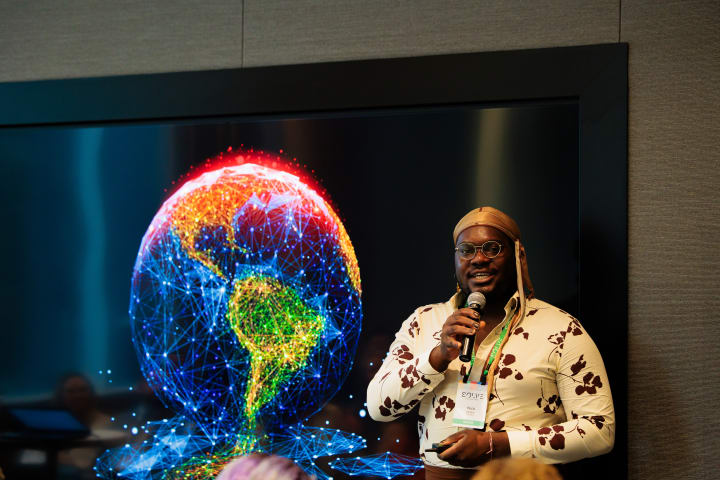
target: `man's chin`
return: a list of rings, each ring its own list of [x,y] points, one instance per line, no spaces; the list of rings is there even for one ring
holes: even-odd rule
[[[499,295],[496,286],[492,283],[485,284],[475,283],[469,283],[471,284],[460,285],[461,290],[467,298],[470,293],[477,292],[481,293],[485,296],[487,301],[491,303],[497,299],[502,300],[503,295]]]
[[[488,296],[492,296],[494,291],[495,291],[494,284],[490,283],[477,283],[473,282],[468,285],[468,293],[477,292],[483,293],[486,297]]]
[[[508,291],[501,291],[494,285],[469,285],[463,290],[466,296],[473,292],[478,292],[484,295],[488,304],[493,304],[497,303],[501,304],[505,304],[514,293],[514,289],[504,289]]]

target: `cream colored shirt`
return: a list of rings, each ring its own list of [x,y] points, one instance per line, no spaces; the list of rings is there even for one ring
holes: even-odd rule
[[[611,392],[601,355],[594,343],[577,320],[567,313],[540,300],[527,300],[526,314],[511,332],[500,357],[486,416],[487,431],[507,431],[512,457],[530,457],[546,463],[568,462],[609,452],[614,444],[615,419]],[[464,428],[451,425],[459,376],[470,366],[456,358],[445,372],[437,372],[429,363],[430,352],[439,344],[441,327],[456,308],[457,294],[447,302],[420,307],[405,321],[397,334],[381,367],[368,387],[367,407],[371,418],[380,421],[390,421],[404,414],[420,402],[418,428],[420,439],[420,452],[426,464],[453,468],[434,453],[424,453],[431,445]],[[478,346],[475,363],[470,376],[471,381],[479,381],[483,364],[506,322],[510,321],[518,303],[517,293],[505,307],[506,317]]]

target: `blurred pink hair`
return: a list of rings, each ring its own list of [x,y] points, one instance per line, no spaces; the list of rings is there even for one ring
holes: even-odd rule
[[[247,456],[237,458],[227,465],[216,478],[216,480],[314,480],[315,476],[310,476],[296,464],[291,460],[284,457],[259,453],[254,453]]]

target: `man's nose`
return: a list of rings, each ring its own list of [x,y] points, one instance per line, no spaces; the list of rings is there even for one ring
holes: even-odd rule
[[[485,264],[487,263],[491,260],[485,256],[480,249],[477,249],[472,259],[470,260],[471,264]]]

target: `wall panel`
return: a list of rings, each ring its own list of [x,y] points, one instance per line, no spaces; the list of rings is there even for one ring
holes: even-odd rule
[[[99,0],[34,0],[30,1],[4,0],[0,2],[0,81],[15,81],[211,69],[238,67],[242,64],[242,1],[210,0],[200,2],[189,0],[159,0],[155,1],[123,0],[110,2]]]
[[[358,1],[352,0],[326,1],[302,0],[245,0],[245,66],[269,65],[466,52],[575,45],[616,42],[618,38],[619,5],[617,0],[586,2],[562,0],[487,2],[424,0],[415,1],[386,2],[379,0]]]
[[[720,76],[720,4],[716,1],[659,2],[648,0],[625,0],[622,4],[621,40],[629,43],[629,329],[629,467],[632,478],[713,478],[717,476],[720,421],[716,411],[720,368],[720,324],[717,313],[720,308],[720,251],[717,246],[720,233],[720,172],[720,91],[717,87]]]

